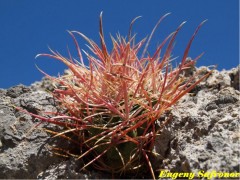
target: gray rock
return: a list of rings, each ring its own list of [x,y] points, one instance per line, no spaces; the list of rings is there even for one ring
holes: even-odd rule
[[[5,95],[0,96],[1,101],[0,108],[0,139],[1,143],[0,156],[0,178],[36,178],[38,173],[47,168],[51,164],[59,161],[59,158],[54,156],[44,144],[49,138],[46,132],[40,129],[35,127],[37,124],[30,115],[16,111],[12,105],[15,104],[19,105],[22,100],[27,100],[32,98],[32,103],[39,104],[35,101],[38,100],[45,95],[40,96],[34,96],[34,93],[30,91],[30,89],[21,85],[11,88],[6,91]],[[49,96],[46,92],[45,96]],[[33,111],[33,106],[31,110]]]
[[[231,80],[231,86],[235,88],[236,90],[240,90],[239,81],[240,83],[240,65],[236,68],[231,69],[229,73]]]
[[[240,122],[239,115],[239,97],[240,93],[230,82],[227,71],[217,72],[215,70],[213,75],[206,80],[207,87],[201,89],[197,92],[195,92],[195,97],[193,98],[187,95],[176,105],[172,112],[174,115],[173,123],[168,125],[174,137],[169,146],[169,153],[164,158],[163,163],[159,165],[158,169],[167,169],[176,172],[197,172],[201,170],[208,171],[213,170],[225,172],[239,172],[240,163],[239,159],[240,155],[240,147],[239,143],[240,138],[239,133],[239,126]]]
[[[224,70],[219,72],[220,71],[214,70],[212,74],[209,77],[206,82],[206,85],[209,87],[220,88],[220,89],[225,87],[229,87],[231,84],[231,79],[227,71]]]
[[[79,163],[79,161],[72,159],[64,161],[61,162],[61,163],[50,166],[48,169],[38,174],[37,178],[40,179],[50,180],[55,179],[94,179],[111,178],[111,176],[107,176],[103,173],[92,171],[85,171],[81,172],[79,167],[83,166]]]
[[[240,139],[239,126],[240,121],[239,116],[239,66],[229,71],[220,71],[214,70],[213,74],[203,82],[202,82],[189,94],[182,98],[178,104],[174,106],[171,112],[173,118],[171,122],[161,130],[161,132],[156,139],[153,151],[156,156],[150,157],[153,165],[154,169],[167,169],[173,172],[196,172],[200,170],[208,171],[212,170],[230,172],[235,172],[239,171],[239,160],[240,152],[239,141]],[[18,178],[28,179],[32,178],[45,179],[69,178],[74,179],[90,179],[111,178],[111,175],[91,169],[80,171],[83,165],[81,161],[76,160],[54,155],[48,146],[73,147],[71,143],[57,139],[52,139],[50,135],[42,129],[47,128],[53,131],[60,131],[62,128],[46,123],[41,123],[38,119],[33,117],[26,113],[16,110],[14,106],[20,107],[30,112],[41,115],[45,111],[57,112],[65,110],[60,108],[58,102],[48,93],[44,90],[51,91],[55,88],[48,79],[43,79],[43,81],[37,82],[28,87],[22,85],[16,86],[6,90],[0,88],[0,178]],[[201,67],[193,70],[202,75],[210,70],[205,67]],[[167,114],[162,117],[167,119]],[[157,123],[161,124],[161,120]]]
[[[29,88],[22,85],[16,86],[6,90],[0,90],[0,169],[0,178],[15,179],[13,178],[23,179],[38,178],[42,179],[63,178],[83,178],[85,179],[102,177],[101,173],[93,172],[95,171],[77,173],[77,163],[73,161],[66,161],[66,159],[59,156],[54,155],[48,146],[55,146],[67,148],[69,146],[73,147],[73,145],[60,139],[52,139],[50,135],[45,132],[43,128],[46,128],[53,131],[60,131],[62,127],[55,126],[52,124],[44,123],[28,114],[21,111],[17,111],[14,106],[20,107],[32,113],[42,115],[43,112],[55,112],[59,111],[58,104],[53,98],[52,95],[44,91],[41,87],[41,83],[37,83],[37,86]],[[59,172],[57,167],[65,168],[67,170]]]

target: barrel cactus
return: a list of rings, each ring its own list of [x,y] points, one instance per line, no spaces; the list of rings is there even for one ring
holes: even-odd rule
[[[69,52],[69,57],[64,57],[60,54],[50,49],[51,54],[40,54],[36,57],[45,56],[56,59],[64,63],[69,69],[68,73],[58,77],[51,77],[46,74],[53,82],[57,82],[59,85],[53,92],[54,97],[58,100],[63,108],[67,109],[66,114],[56,114],[52,118],[31,114],[43,121],[49,122],[65,128],[64,131],[55,133],[55,137],[60,136],[68,140],[72,140],[79,148],[79,153],[75,154],[75,158],[83,159],[85,163],[83,168],[90,166],[102,171],[106,171],[114,174],[135,173],[147,168],[155,179],[154,171],[149,157],[154,156],[153,149],[155,139],[161,128],[165,126],[169,119],[167,119],[159,125],[156,123],[165,112],[170,111],[172,106],[177,103],[180,98],[190,91],[209,74],[205,75],[196,79],[197,75],[187,78],[183,75],[183,71],[194,66],[201,55],[192,60],[187,61],[188,53],[193,40],[196,34],[203,23],[199,25],[189,42],[183,55],[181,63],[176,67],[171,66],[172,57],[171,54],[176,36],[184,23],[183,23],[160,44],[152,55],[147,52],[150,40],[154,31],[161,22],[168,14],[160,18],[149,37],[137,42],[131,32],[132,26],[138,17],[133,20],[130,25],[128,36],[124,37],[119,35],[115,38],[111,36],[113,46],[110,51],[105,43],[101,13],[100,18],[100,46],[80,32],[74,31],[68,31],[74,41],[79,58],[78,60],[74,59]],[[76,39],[75,35],[79,35],[86,40],[91,53],[81,50]],[[85,53],[86,59],[83,58],[82,52]],[[166,45],[166,51],[162,51]],[[66,154],[71,152],[65,150]]]

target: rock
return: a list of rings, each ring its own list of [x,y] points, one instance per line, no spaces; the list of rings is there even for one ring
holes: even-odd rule
[[[199,84],[191,93],[183,97],[171,112],[172,116],[172,121],[162,129],[155,142],[153,150],[157,156],[150,157],[154,169],[166,169],[175,172],[197,172],[200,170],[208,171],[212,170],[228,172],[235,172],[239,171],[239,163],[240,151],[239,142],[240,138],[239,127],[240,120],[239,119],[239,70],[240,66],[229,71],[220,71],[214,70],[213,74],[204,81]],[[50,81],[45,78],[42,81],[36,82],[29,87],[21,85],[10,88],[6,90],[0,88],[0,178],[9,179],[19,178],[26,179],[34,178],[43,179],[89,179],[112,178],[111,175],[91,169],[80,171],[83,165],[81,161],[54,155],[49,146],[71,147],[74,148],[73,144],[60,139],[53,139],[50,134],[42,129],[47,128],[53,131],[60,131],[62,128],[46,123],[41,123],[38,119],[31,116],[14,108],[15,106],[20,107],[30,112],[41,115],[45,111],[56,112],[64,110],[59,107],[59,103],[49,94],[44,90],[53,91],[54,87]],[[205,66],[186,72],[191,76],[192,71],[198,71],[200,76],[210,71]],[[169,118],[165,114],[163,118]],[[161,120],[157,123],[161,124]]]
[[[19,105],[21,101],[25,99],[32,98],[32,103],[39,104],[35,101],[37,101],[39,97],[33,95],[29,88],[28,88],[21,85],[8,89],[5,94],[1,94],[0,98],[3,103],[0,104],[0,138],[1,142],[0,165],[0,178],[36,178],[39,172],[47,168],[51,164],[59,161],[59,158],[54,156],[44,144],[49,138],[46,132],[40,129],[35,129],[34,126],[38,124],[33,121],[31,116],[27,114],[20,113],[15,110],[12,105],[15,104]],[[45,96],[49,96],[46,92]]]
[[[206,84],[208,87],[212,87],[216,88],[221,89],[225,87],[229,87],[231,84],[231,79],[227,71],[224,70],[220,72],[216,70],[213,70],[213,72],[209,77],[206,82]]]
[[[231,86],[235,88],[233,89],[240,90],[239,81],[240,83],[240,65],[236,68],[231,69],[229,73],[231,80]]]
[[[240,141],[239,132],[239,126],[240,122],[239,115],[239,97],[240,93],[235,86],[231,83],[229,74],[231,75],[233,70],[219,72],[215,70],[213,74],[205,81],[207,86],[205,88],[201,88],[197,93],[195,90],[195,97],[189,97],[189,95],[185,96],[177,105],[172,112],[174,115],[173,123],[168,125],[174,137],[169,146],[169,153],[165,156],[162,164],[157,168],[170,170],[173,172],[197,172],[201,170],[208,171],[213,170],[225,172],[239,172],[240,163],[239,159],[240,155],[240,144],[235,142]]]
[[[54,179],[94,179],[111,178],[111,176],[108,176],[107,178],[106,174],[105,174],[98,172],[90,171],[80,172],[80,168],[81,166],[78,161],[77,161],[73,159],[69,159],[71,160],[62,161],[61,163],[52,165],[46,170],[45,171],[40,173],[37,177],[39,179],[51,180]]]
[[[30,89],[22,85],[18,85],[20,86],[16,86],[11,88],[7,90],[6,95],[7,96],[12,97],[10,98],[15,98],[21,95],[22,94],[23,94],[30,91]]]
[[[45,179],[51,179],[55,177],[62,178],[83,178],[88,179],[89,177],[94,178],[100,177],[101,173],[93,172],[77,173],[73,172],[78,168],[76,162],[74,168],[75,169],[67,170],[74,165],[69,166],[69,162],[59,156],[54,155],[48,146],[57,146],[61,148],[70,146],[73,147],[73,145],[60,139],[52,139],[50,135],[45,132],[43,128],[49,129],[53,131],[60,131],[62,128],[46,123],[42,123],[28,114],[15,109],[14,106],[20,107],[29,112],[41,115],[41,112],[54,112],[59,111],[58,104],[49,93],[43,91],[41,82],[39,82],[29,88],[22,85],[16,86],[6,90],[0,89],[0,157],[0,178],[9,179],[15,179],[13,178],[24,179],[36,178]],[[65,167],[68,169],[58,174],[57,165],[60,165],[61,168]]]
[[[37,81],[32,84],[31,84],[30,88],[34,91],[39,90],[39,89],[46,90],[51,92],[53,91],[55,87],[54,87],[55,85],[46,77],[44,77],[41,81]]]

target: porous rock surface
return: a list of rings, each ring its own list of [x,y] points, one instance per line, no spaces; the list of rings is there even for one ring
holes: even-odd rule
[[[240,140],[239,123],[240,123],[239,112],[239,74],[240,66],[227,71],[219,71],[215,70],[207,79],[192,90],[192,92],[183,97],[177,105],[172,108],[171,122],[161,130],[161,134],[157,137],[154,149],[159,155],[151,159],[154,169],[167,169],[173,172],[196,172],[200,170],[208,171],[212,170],[228,172],[238,172],[240,164],[240,148],[239,144]],[[46,123],[40,123],[38,120],[23,112],[15,110],[15,107],[21,107],[30,112],[41,115],[41,111],[55,112],[59,110],[57,104],[51,94],[47,93],[45,90],[51,91],[53,88],[47,79],[43,79],[41,82],[37,82],[28,87],[20,85],[7,89],[0,89],[0,178],[47,179],[69,178],[74,179],[90,179],[111,178],[110,175],[92,170],[80,172],[82,163],[74,159],[67,159],[53,154],[49,149],[49,145],[69,146],[60,140],[53,140],[44,130],[44,127],[55,131],[60,130],[53,125]],[[196,70],[203,74],[210,70],[205,67],[201,67]]]

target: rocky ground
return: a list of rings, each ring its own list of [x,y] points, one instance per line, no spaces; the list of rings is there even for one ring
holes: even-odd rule
[[[155,169],[167,169],[173,172],[196,172],[200,170],[208,171],[212,170],[228,172],[239,172],[240,160],[239,142],[240,138],[239,123],[240,123],[239,112],[239,74],[240,66],[228,71],[219,71],[215,70],[211,76],[199,85],[189,94],[184,97],[172,110],[173,118],[171,123],[163,129],[156,141],[154,151],[161,154],[152,160]],[[76,179],[88,179],[111,178],[110,175],[92,170],[79,172],[82,163],[73,159],[69,159],[54,155],[49,149],[49,145],[60,144],[65,147],[69,145],[58,140],[50,137],[43,128],[57,130],[57,127],[44,123],[40,123],[38,120],[23,112],[17,111],[14,106],[20,107],[34,113],[39,113],[40,110],[47,111],[57,111],[58,106],[51,95],[45,91],[51,91],[53,88],[45,78],[43,81],[34,83],[31,87],[20,85],[7,89],[0,89],[0,178],[19,178],[28,179],[32,178],[45,179],[67,178]],[[198,71],[204,74],[209,70],[205,67],[199,67]]]

